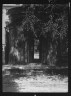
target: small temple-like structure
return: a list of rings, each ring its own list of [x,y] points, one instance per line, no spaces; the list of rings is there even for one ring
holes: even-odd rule
[[[58,50],[59,54],[61,54],[61,48],[60,50],[61,45],[58,45],[60,41],[59,40],[57,44],[57,42],[54,38],[53,36],[54,36],[52,32],[53,32],[53,25],[55,18],[52,16],[54,15],[52,11],[51,12],[49,8],[47,8],[46,4],[22,4],[22,6],[12,7],[14,8],[8,9],[7,8],[7,13],[5,13],[9,16],[9,20],[10,21],[6,22],[5,30],[6,38],[5,57],[5,62],[8,63],[17,63],[21,64],[24,63],[22,64],[34,62],[44,63],[42,64],[47,63],[48,65],[48,60],[46,59],[49,59],[50,52],[52,52],[53,49],[53,53],[51,54],[55,55],[53,56],[54,60],[55,60],[57,52],[56,50]],[[57,46],[59,47],[56,47]]]
[[[20,59],[17,59],[19,60],[18,61],[26,63],[35,62],[43,62],[45,63],[47,59],[48,49],[50,45],[50,41],[51,37],[50,38],[51,34],[50,36],[48,32],[48,36],[46,33],[46,38],[43,34],[43,28],[45,23],[43,22],[35,16],[36,13],[35,12],[36,8],[35,10],[30,6],[27,8],[25,9],[22,5],[22,7],[13,8],[8,10],[8,13],[11,19],[10,18],[11,22],[7,27],[6,25],[6,36],[7,34],[6,38],[10,40],[7,40],[7,44],[9,45],[5,45],[8,47],[6,47],[8,52],[5,53],[10,53],[12,47],[13,47],[18,50],[19,53],[18,58],[19,58],[19,57],[20,55]],[[10,62],[13,62],[14,60],[13,61],[11,57],[9,58]],[[11,54],[8,55],[11,56]]]

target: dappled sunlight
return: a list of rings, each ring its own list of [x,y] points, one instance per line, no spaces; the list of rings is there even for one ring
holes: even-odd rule
[[[3,92],[68,92],[68,35],[67,37],[68,31],[68,13],[67,8],[68,10],[68,4],[63,5],[61,4],[22,4],[22,6],[14,6],[17,4],[12,5],[13,6],[8,5],[7,6],[3,4],[2,23],[2,38],[3,54],[2,58],[3,63],[2,68],[3,88]],[[8,8],[10,7],[11,9]]]
[[[18,90],[15,92],[68,92],[68,76],[66,75],[62,75],[62,73],[60,74],[58,73],[57,72],[55,68],[55,73],[57,73],[55,76],[54,72],[53,70],[53,74],[49,71],[52,69],[42,69],[43,67],[41,69],[41,66],[42,64],[31,63],[27,65],[19,65],[15,66],[11,65],[12,66],[8,65],[3,66],[3,82],[4,82],[3,84],[8,81],[12,82],[13,83],[15,84],[13,85],[16,90]],[[11,87],[10,85],[9,83],[9,87]],[[8,87],[7,91],[9,89]],[[7,86],[7,83],[6,84]]]
[[[14,82],[19,86],[17,88],[19,92],[68,92],[68,81],[67,83],[68,79],[67,77],[61,80],[61,78],[60,80],[58,76],[49,76],[41,75],[43,76],[39,76],[33,77],[33,76],[29,78],[25,77],[26,78],[22,77],[18,79],[15,79]]]

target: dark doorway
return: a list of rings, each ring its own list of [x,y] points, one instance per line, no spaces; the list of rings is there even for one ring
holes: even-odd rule
[[[40,44],[39,39],[34,39],[34,62],[40,62],[40,57],[39,46],[39,42]]]

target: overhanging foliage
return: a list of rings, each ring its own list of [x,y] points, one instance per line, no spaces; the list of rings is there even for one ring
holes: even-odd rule
[[[43,37],[47,39],[48,38],[48,34],[50,34],[51,39],[51,43],[50,41],[52,48],[52,49],[54,53],[52,53],[51,54],[52,58],[53,56],[52,54],[55,54],[55,58],[56,56],[56,51],[58,55],[57,49],[58,51],[57,47],[60,41],[60,47],[66,46],[64,50],[65,53],[65,49],[66,51],[68,44],[67,46],[68,42],[67,44],[68,40],[67,38],[68,30],[68,6],[67,4],[63,5],[59,4],[54,5],[56,4],[45,4],[47,5],[43,4],[39,5],[40,4],[34,4],[33,8],[32,6],[27,4],[28,5],[24,5],[20,8],[17,8],[9,10],[9,12],[8,12],[10,16],[11,23],[9,24],[10,28],[9,26],[10,32],[11,42],[15,44],[15,45],[19,43],[17,42],[25,42],[27,35],[28,37],[31,33],[32,31],[32,35],[36,38],[40,38],[41,35],[43,35]],[[21,10],[19,12],[19,9],[23,9]],[[64,46],[64,41],[65,41],[65,45]],[[65,40],[63,39],[66,39],[66,42]],[[24,46],[20,47],[23,48],[23,47]],[[11,28],[12,26],[12,30]]]

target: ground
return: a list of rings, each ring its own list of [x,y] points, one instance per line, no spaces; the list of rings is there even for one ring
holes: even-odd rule
[[[60,73],[56,74],[58,72],[50,71],[50,70],[47,65],[43,66],[42,64],[30,63],[31,64],[23,65],[14,65],[14,66],[10,64],[11,65],[3,65],[2,69],[3,85],[2,83],[3,87],[3,92],[68,92],[68,78],[67,74],[63,74],[62,75],[62,71],[58,71],[61,72],[60,74],[58,74]]]

